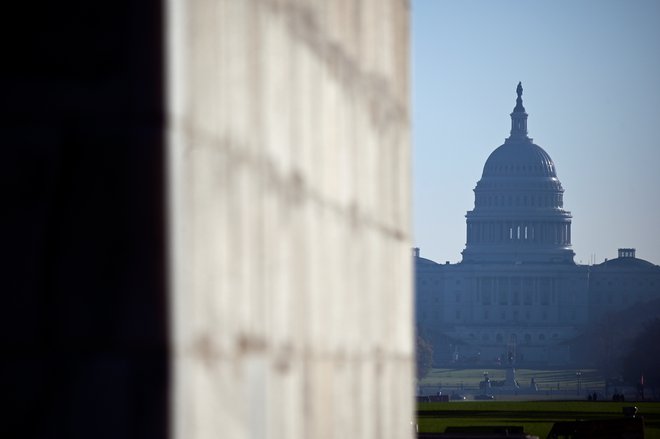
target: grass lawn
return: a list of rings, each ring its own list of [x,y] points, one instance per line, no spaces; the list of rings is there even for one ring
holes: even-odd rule
[[[446,426],[479,426],[516,425],[523,426],[526,432],[544,439],[556,421],[572,421],[580,419],[586,420],[616,418],[622,417],[622,407],[634,405],[639,409],[638,414],[645,418],[645,439],[660,439],[660,403],[642,402],[608,402],[562,401],[517,402],[503,401],[458,401],[446,403],[418,403],[417,419],[420,432],[443,432]]]
[[[505,368],[486,369],[433,369],[419,382],[419,386],[432,386],[457,387],[461,385],[472,388],[478,387],[479,381],[483,380],[483,372],[488,370],[490,379],[494,381],[505,380]],[[546,370],[516,369],[516,378],[520,386],[529,386],[531,379],[534,378],[539,390],[558,390],[577,389],[577,377],[575,369],[565,370]],[[581,369],[580,381],[581,387],[585,392],[590,389],[603,389],[605,384],[605,378],[598,370],[590,369]]]

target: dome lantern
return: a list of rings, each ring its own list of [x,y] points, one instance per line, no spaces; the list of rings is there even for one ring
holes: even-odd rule
[[[527,121],[528,115],[525,110],[522,99],[523,88],[520,81],[516,89],[517,94],[516,105],[510,115],[511,117],[511,128],[510,137],[507,141],[511,139],[528,139],[527,134]]]

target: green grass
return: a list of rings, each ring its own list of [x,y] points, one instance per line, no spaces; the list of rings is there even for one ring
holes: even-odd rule
[[[418,403],[418,424],[420,432],[442,432],[448,426],[520,425],[528,433],[544,439],[556,421],[566,421],[617,418],[622,417],[622,407],[633,405],[637,406],[646,423],[645,434],[646,439],[660,439],[660,403],[638,402],[589,402],[575,401],[533,402],[487,401],[482,402],[461,401],[446,403]]]
[[[491,381],[505,380],[505,369],[433,369],[418,383],[422,386],[434,386],[457,387],[461,385],[468,387],[478,387],[479,381],[483,380],[483,372],[488,370]],[[521,386],[528,386],[533,377],[540,390],[553,389],[576,389],[577,385],[576,369],[562,370],[548,370],[516,369],[516,378]],[[581,369],[580,381],[582,389],[602,389],[605,384],[605,377],[596,369]]]

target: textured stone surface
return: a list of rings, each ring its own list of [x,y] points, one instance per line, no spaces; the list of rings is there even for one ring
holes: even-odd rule
[[[168,118],[171,246],[174,374],[173,431],[176,438],[403,438],[412,436],[412,309],[410,242],[408,63],[408,3],[403,1],[198,1],[171,0],[168,4]]]

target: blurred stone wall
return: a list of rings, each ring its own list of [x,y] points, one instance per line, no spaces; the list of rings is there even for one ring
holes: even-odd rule
[[[173,365],[172,430],[176,438],[403,438],[412,436],[413,353],[410,239],[409,54],[409,4],[403,0],[341,1],[234,0],[190,2],[171,0],[166,5],[167,115],[169,210]]]

